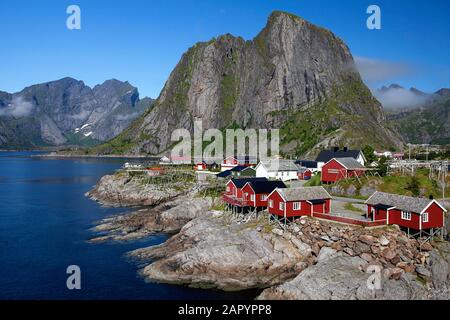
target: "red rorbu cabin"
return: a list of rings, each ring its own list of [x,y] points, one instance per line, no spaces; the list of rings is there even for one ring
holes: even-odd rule
[[[335,183],[339,181],[354,177],[359,177],[363,175],[367,169],[361,164],[353,158],[334,158],[324,165],[322,169],[322,183],[328,184]]]
[[[312,172],[311,170],[307,168],[301,167],[298,172],[298,176],[299,180],[310,180],[312,177]]]
[[[445,224],[445,213],[448,211],[434,199],[417,198],[380,192],[376,192],[366,201],[368,217],[375,221],[385,221],[387,225],[398,225],[403,228],[406,228],[409,235],[411,230],[419,231],[419,235],[423,233],[433,236],[439,233],[443,234],[443,228]]]
[[[272,217],[287,222],[287,220],[303,216],[312,216],[316,213],[325,214],[329,214],[331,209],[331,195],[322,187],[298,187],[300,188],[277,189],[270,194],[268,198],[268,210]]]
[[[221,172],[225,171],[230,170],[238,166],[243,166],[247,167],[256,166],[257,164],[257,159],[251,156],[231,156],[224,159],[221,165]]]
[[[268,195],[278,188],[283,189],[287,187],[283,182],[279,181],[252,181],[246,183],[242,190],[242,194],[243,198],[246,202],[247,206],[252,208],[256,208],[258,211],[267,208],[268,204]]]
[[[200,162],[202,163],[196,163],[194,169],[195,167],[195,171],[206,171],[208,169],[208,165],[204,162]]]
[[[237,159],[235,159],[237,158],[232,156],[224,159],[221,165],[221,172],[233,169],[235,167],[239,164]]]
[[[252,182],[261,181],[268,182],[267,178],[245,178],[241,179],[231,179],[226,185],[226,190],[222,197],[223,201],[230,207],[233,207],[233,209],[237,209],[240,211],[244,208],[248,206],[247,204],[248,200],[244,199],[242,190],[247,183]]]

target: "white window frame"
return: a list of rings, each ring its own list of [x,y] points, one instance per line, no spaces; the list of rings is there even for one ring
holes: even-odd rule
[[[255,201],[255,195],[253,194],[251,195],[250,196],[250,201]]]
[[[228,194],[231,190],[230,186],[229,187],[228,185],[226,190]]]
[[[302,210],[301,209],[301,202],[294,202],[293,206],[293,210],[298,211]]]
[[[328,173],[331,174],[339,174],[340,171],[337,169],[328,169]]]
[[[279,205],[279,210],[284,211],[284,202],[280,202]]]
[[[412,215],[411,212],[407,211],[401,211],[401,216],[402,220],[409,221],[413,220],[412,219]]]
[[[269,207],[272,208],[273,208],[273,200],[269,200]]]
[[[268,195],[261,195],[260,197],[261,201],[267,201],[268,197]]]
[[[426,212],[424,214],[423,212],[422,218],[422,222],[424,223],[428,223],[429,221],[429,214],[430,213]]]

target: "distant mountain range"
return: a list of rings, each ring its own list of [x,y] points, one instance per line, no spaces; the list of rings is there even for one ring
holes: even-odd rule
[[[389,121],[392,127],[396,128],[406,142],[417,144],[450,144],[450,89],[442,89],[432,94],[426,93],[414,88],[407,89],[395,84],[377,90],[374,94],[385,107]]]
[[[252,41],[226,34],[205,42],[197,43],[187,51],[171,74],[160,96],[156,101],[153,108],[138,119],[126,130],[115,139],[91,150],[95,154],[159,154],[168,150],[174,144],[170,141],[172,130],[182,127],[192,132],[195,120],[203,120],[203,129],[216,128],[222,130],[232,127],[263,129],[281,128],[281,150],[286,155],[299,156],[314,153],[321,149],[336,145],[358,147],[368,144],[378,148],[399,148],[404,144],[399,135],[386,124],[386,118],[382,107],[362,81],[347,45],[329,30],[316,26],[301,18],[286,12],[273,12],[261,32]]]
[[[50,146],[77,145],[83,146],[96,144],[113,138],[119,134],[134,120],[151,107],[153,100],[149,98],[139,99],[138,90],[127,82],[115,80],[109,80],[91,89],[82,82],[71,78],[65,78],[60,80],[31,86],[24,89],[20,92],[12,94],[0,91],[0,148],[37,148]]]

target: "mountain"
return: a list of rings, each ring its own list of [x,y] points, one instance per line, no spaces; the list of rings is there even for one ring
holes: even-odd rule
[[[15,94],[0,92],[0,148],[37,148],[45,146],[78,145],[90,145],[111,139],[119,134],[134,120],[153,104],[153,100],[146,98],[140,100],[138,90],[127,82],[123,82],[116,80],[109,80],[93,88],[86,86],[83,82],[70,78],[65,78],[61,80],[30,86]]]
[[[418,108],[416,104],[407,106],[401,109],[393,109],[388,112],[388,118],[391,126],[395,127],[402,136],[406,142],[416,144],[450,144],[450,89],[444,88],[432,94],[425,94],[426,98]]]
[[[202,120],[204,130],[211,128],[224,129],[228,127],[253,128],[281,128],[282,151],[286,154],[299,155],[336,145],[355,147],[370,144],[376,147],[401,147],[401,138],[386,125],[386,120],[382,107],[361,80],[350,51],[343,41],[329,31],[288,13],[274,12],[269,18],[266,26],[254,39],[249,41],[227,34],[207,42],[198,43],[187,51],[171,74],[153,109],[143,115],[118,137],[91,152],[100,153],[157,154],[166,151],[173,145],[170,140],[173,129],[184,128],[193,131],[194,120]]]

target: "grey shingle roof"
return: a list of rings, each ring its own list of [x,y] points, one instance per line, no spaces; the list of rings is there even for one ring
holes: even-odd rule
[[[287,202],[296,201],[313,200],[326,199],[330,199],[332,198],[328,192],[322,187],[297,187],[299,188],[278,189],[278,191],[283,197]]]
[[[381,192],[377,192],[365,202],[367,204],[375,206],[379,204],[386,205],[390,206],[403,211],[407,211],[415,213],[421,213],[433,200],[422,198],[416,198],[407,196],[385,193]]]
[[[294,161],[288,160],[266,160],[264,161],[260,161],[269,172],[290,171],[294,171],[297,172],[298,168]]]
[[[348,169],[365,169],[365,167],[353,158],[335,158],[335,160],[336,160],[343,165]]]

